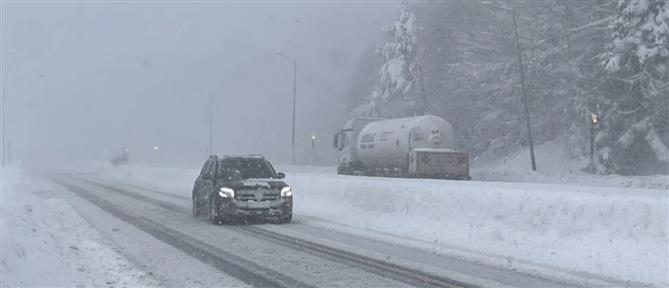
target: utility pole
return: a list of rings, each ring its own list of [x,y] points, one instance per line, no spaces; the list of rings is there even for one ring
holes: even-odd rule
[[[208,119],[209,125],[209,135],[208,152],[209,156],[214,154],[213,143],[213,96],[211,92],[210,91],[209,96],[208,115],[209,115]]]
[[[533,139],[531,129],[529,108],[528,99],[525,82],[524,68],[522,60],[521,47],[519,39],[518,28],[516,17],[516,13],[514,9],[502,6],[498,6],[494,4],[486,0],[481,3],[490,7],[510,12],[512,13],[515,35],[516,49],[522,90],[523,98],[524,112],[529,144],[532,170],[536,172],[536,163],[534,149]]]
[[[6,145],[6,161],[5,159],[6,164],[11,164],[12,162],[12,142],[10,141],[8,141]]]
[[[5,106],[6,106],[5,102],[4,88],[0,97],[1,112],[2,114],[0,119],[1,123],[1,127],[2,131],[0,133],[1,134],[0,139],[1,137],[0,144],[0,151],[0,156],[2,159],[2,163],[0,165],[5,166],[8,162],[6,158],[7,157],[6,148],[6,122],[6,111]]]
[[[513,20],[515,32],[516,43],[518,62],[521,82],[523,97],[525,117],[529,143],[531,162],[532,170],[536,172],[536,165],[534,149],[530,120],[530,115],[528,105],[528,99],[526,89],[523,62],[522,64],[521,48],[519,40],[516,16],[515,10],[511,10],[513,16]]]
[[[275,54],[290,60],[293,62],[293,87],[292,110],[292,118],[291,141],[291,163],[295,166],[295,142],[296,108],[296,89],[297,67],[297,63],[296,58],[289,56],[279,52]]]
[[[291,143],[292,149],[291,153],[292,157],[292,164],[295,165],[295,132],[296,110],[296,87],[297,67],[297,63],[295,58],[293,58],[294,66],[293,73],[293,89],[292,110],[292,120],[291,139]]]

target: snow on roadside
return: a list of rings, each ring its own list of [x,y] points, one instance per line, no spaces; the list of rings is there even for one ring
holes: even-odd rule
[[[445,181],[294,174],[288,180],[294,188],[296,197],[296,214],[312,216],[343,224],[500,256],[509,258],[507,266],[514,267],[513,261],[520,260],[558,267],[574,271],[582,271],[620,279],[665,285],[669,284],[668,219],[668,190],[610,188],[599,188],[567,185]]]
[[[53,197],[55,192],[46,181],[33,178],[18,167],[3,167],[0,205],[1,249],[2,259],[0,269],[1,287],[24,286],[48,286],[73,287],[77,286],[120,287],[156,286],[160,283],[149,275],[136,267],[106,245],[101,235],[84,220],[77,213],[66,201]]]

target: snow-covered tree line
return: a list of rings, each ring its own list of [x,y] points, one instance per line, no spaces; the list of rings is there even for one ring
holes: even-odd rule
[[[351,115],[392,117],[431,113],[441,116],[453,123],[457,133],[460,149],[469,151],[476,160],[498,159],[528,146],[524,121],[512,13],[516,13],[530,108],[532,128],[536,145],[559,138],[573,157],[587,159],[589,155],[591,115],[598,114],[601,120],[595,127],[595,166],[600,173],[644,174],[668,171],[669,160],[669,0],[565,0],[543,1],[521,0],[490,0],[486,1],[455,1],[402,3],[397,20],[387,29],[386,42],[374,55],[368,53],[366,57],[379,57],[362,61],[364,69],[378,71],[370,84],[356,86],[355,97],[364,101]],[[538,159],[538,166],[551,165]]]

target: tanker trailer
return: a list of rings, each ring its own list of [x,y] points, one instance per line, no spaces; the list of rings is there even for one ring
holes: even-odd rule
[[[347,121],[341,131],[335,134],[333,145],[339,150],[338,174],[344,174],[410,177],[457,179],[469,179],[469,157],[467,153],[455,151],[455,139],[452,126],[442,118],[432,115],[392,119],[357,118]]]

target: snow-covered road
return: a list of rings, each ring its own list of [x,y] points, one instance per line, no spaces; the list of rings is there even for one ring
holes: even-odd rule
[[[615,188],[600,189],[586,186],[441,181],[337,176],[325,170],[292,171],[287,180],[296,190],[294,223],[286,225],[265,224],[216,226],[191,216],[190,189],[197,169],[172,169],[149,167],[124,167],[116,169],[92,169],[88,167],[77,172],[70,169],[68,174],[45,174],[40,177],[51,179],[50,197],[64,199],[106,239],[112,249],[139,270],[150,277],[149,282],[136,284],[184,287],[230,286],[337,287],[396,287],[419,286],[455,287],[470,286],[497,287],[608,287],[615,286],[666,285],[667,254],[666,249],[666,190]],[[614,278],[608,270],[622,269],[616,262],[593,270],[600,262],[627,261],[628,274]],[[616,220],[608,222],[610,227],[601,227],[607,218]],[[594,254],[601,258],[585,261]],[[623,249],[631,252],[621,256]],[[571,259],[563,259],[571,253]]]
[[[345,287],[369,286],[380,287],[404,287],[408,286],[447,287],[488,286],[557,287],[570,286],[567,282],[515,272],[511,270],[469,262],[464,260],[387,242],[366,238],[341,231],[309,225],[298,220],[294,224],[286,225],[263,224],[251,226],[213,226],[203,219],[193,219],[190,215],[190,198],[152,189],[143,189],[137,186],[105,182],[99,179],[58,177],[55,181],[78,196],[137,229],[178,250],[177,254],[185,254],[210,265],[224,274],[253,286],[312,287],[334,286]],[[178,270],[181,265],[178,261],[164,264]],[[155,274],[169,282],[170,275]],[[143,257],[149,258],[153,255],[143,253]]]

